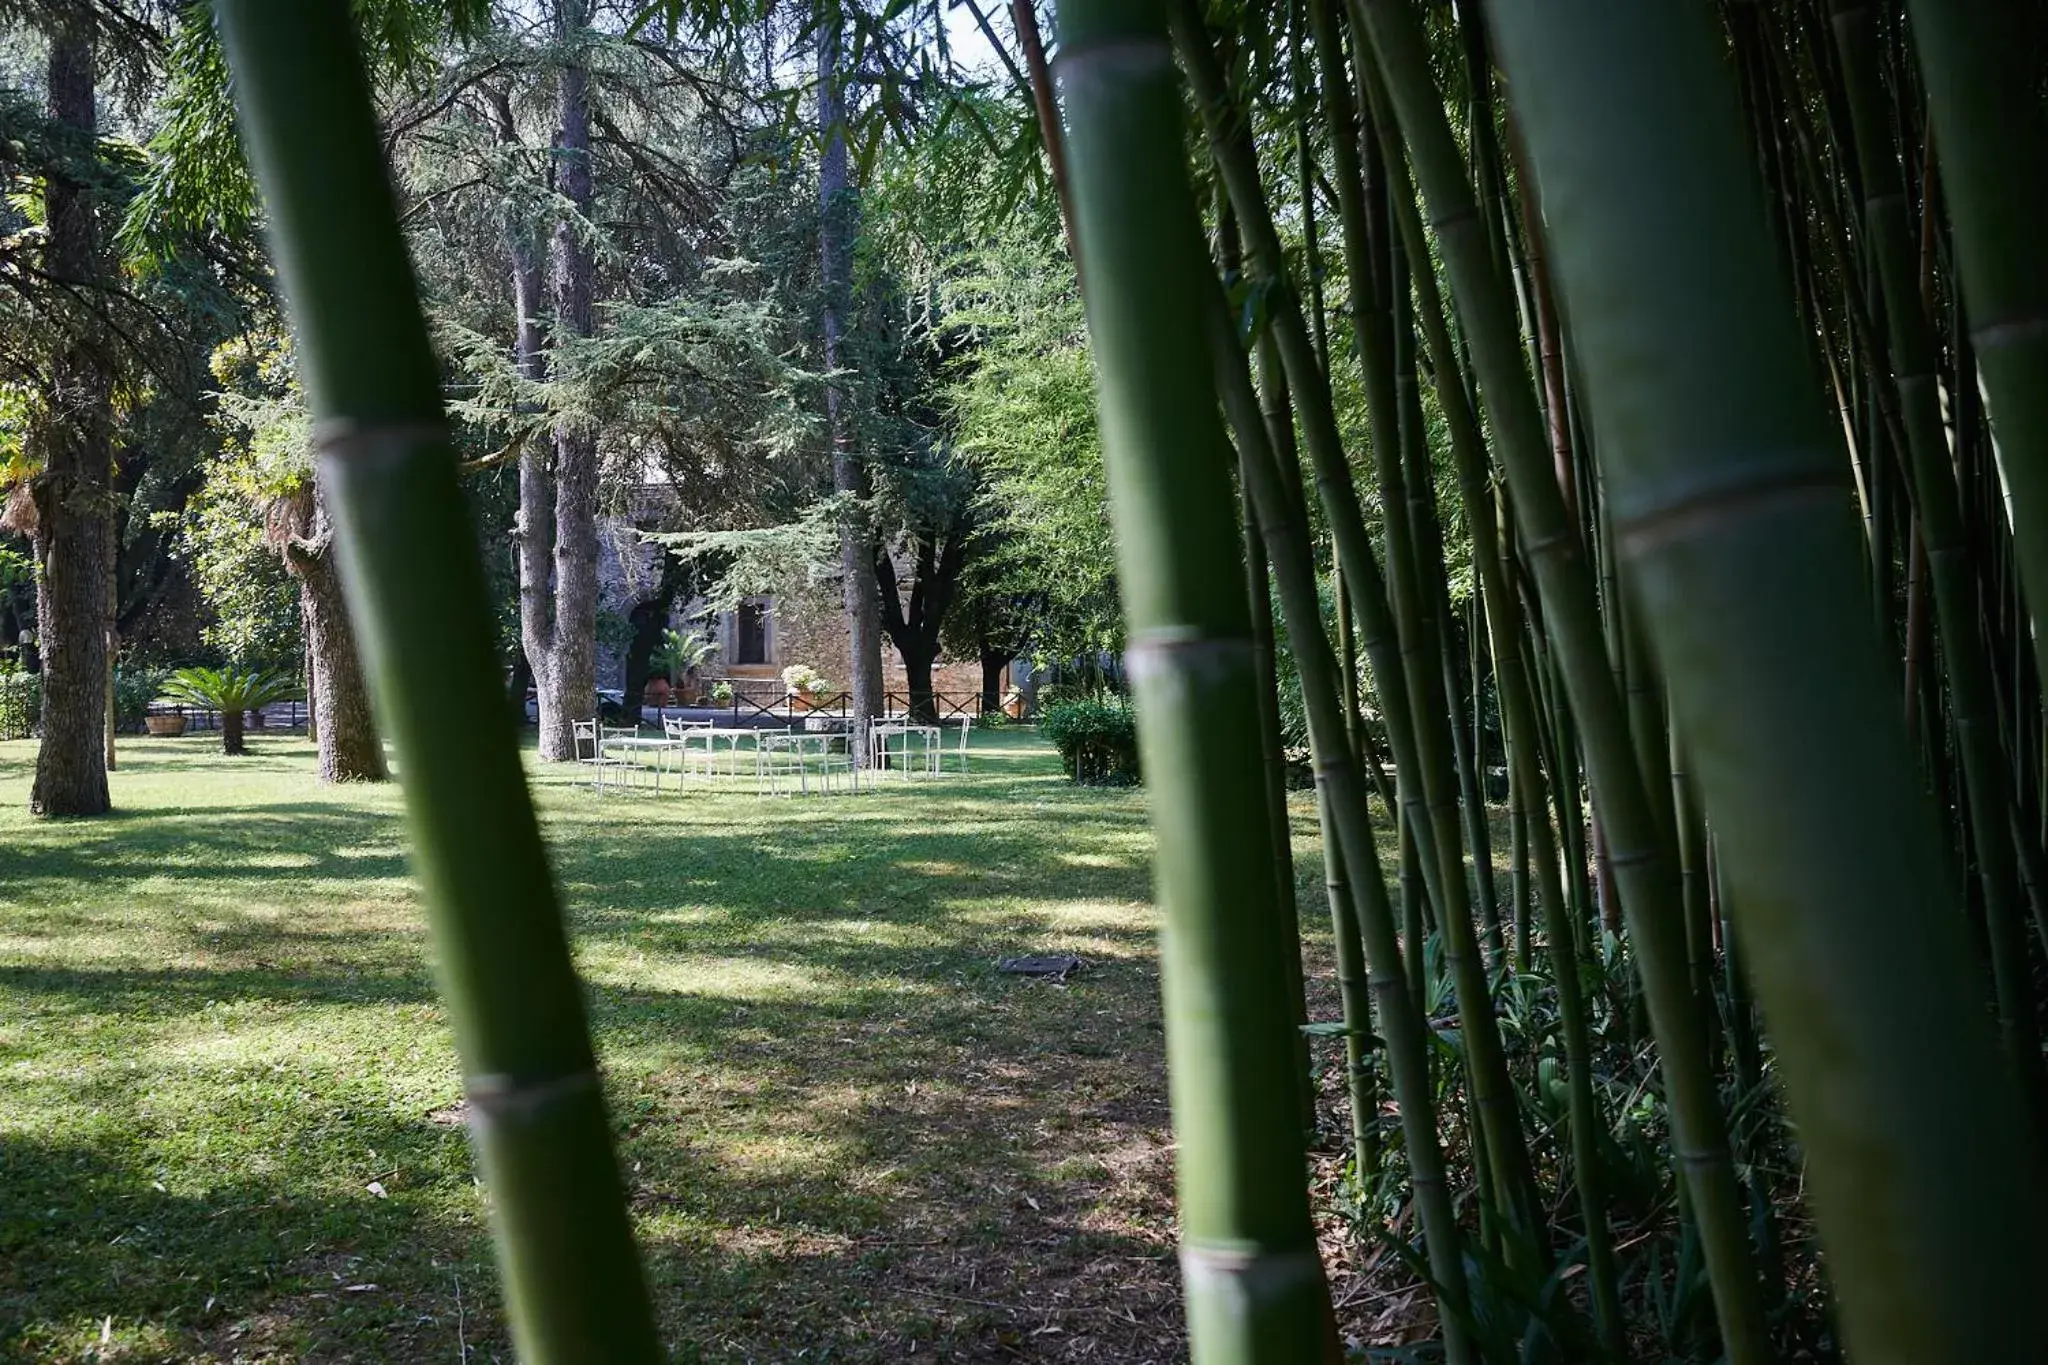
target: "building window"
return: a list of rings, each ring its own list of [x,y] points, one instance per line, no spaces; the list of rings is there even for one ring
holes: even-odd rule
[[[741,603],[736,612],[735,629],[736,645],[734,663],[740,665],[764,665],[768,663],[767,626],[768,611],[765,603],[749,601]]]

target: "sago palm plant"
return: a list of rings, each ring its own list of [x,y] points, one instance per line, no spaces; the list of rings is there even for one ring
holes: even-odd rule
[[[165,697],[183,704],[213,710],[221,715],[222,753],[233,756],[246,753],[244,726],[246,713],[274,703],[301,698],[303,694],[296,679],[282,673],[189,667],[172,674],[161,690]]]

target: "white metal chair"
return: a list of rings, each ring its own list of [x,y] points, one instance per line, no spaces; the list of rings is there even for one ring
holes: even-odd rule
[[[593,789],[601,793],[605,785],[605,776],[608,769],[617,769],[624,766],[620,761],[606,756],[603,749],[603,740],[610,735],[602,729],[596,719],[572,721],[572,739],[575,761],[591,770]]]
[[[872,719],[869,726],[868,765],[874,769],[878,778],[890,768],[891,738],[901,738],[900,747],[896,750],[898,775],[907,777],[911,770],[910,737],[918,728],[906,718],[885,718]]]
[[[615,771],[622,786],[631,779],[647,775],[650,771],[637,755],[629,756],[606,755],[602,767],[609,767]],[[639,738],[639,727],[611,727],[599,726],[600,747],[615,740]]]
[[[808,794],[814,789],[828,796],[843,777],[849,791],[859,791],[859,772],[853,761],[850,737],[826,733],[771,733],[761,738],[758,765],[767,782],[767,795],[783,795],[785,786],[793,783],[796,794]]]
[[[830,794],[837,780],[843,777],[850,793],[857,793],[860,786],[861,771],[854,761],[852,734],[828,733],[809,736],[810,743],[805,761],[814,763],[823,792]]]
[[[715,773],[715,738],[709,732],[714,729],[716,723],[664,717],[663,722],[664,738],[678,742],[677,759],[679,786],[682,779],[693,773],[709,777]]]
[[[961,773],[967,773],[969,761],[968,753],[970,736],[974,717],[962,715],[961,721],[960,739],[958,749]],[[943,769],[943,750],[941,756],[941,769]]]

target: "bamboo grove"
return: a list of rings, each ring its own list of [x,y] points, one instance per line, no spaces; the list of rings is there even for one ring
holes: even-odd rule
[[[1322,1252],[1335,1235],[1425,1284],[1444,1361],[2044,1360],[2041,1141],[2048,1112],[2039,1020],[2048,950],[2048,729],[2039,628],[2048,590],[2047,50],[2030,6],[1848,0],[1477,0],[1060,1],[1052,63],[1027,63],[1088,306],[1164,912],[1162,967],[1190,1341],[1203,1365],[1340,1359],[1359,1310],[1332,1300]],[[387,196],[374,191],[369,110],[346,51],[244,0],[224,5],[229,51],[327,438],[325,458],[386,723],[397,738],[485,1143],[522,1352],[532,1360],[653,1358],[563,943],[506,743],[460,783],[424,722],[436,668],[481,659],[482,608],[454,545],[448,462]],[[1276,661],[1288,657],[1308,725],[1329,947],[1305,957],[1297,919]],[[507,830],[523,852],[513,934],[498,899]],[[1343,1180],[1312,1206],[1305,1156],[1336,1147]],[[533,992],[557,1003],[545,1028],[515,1006]]]
[[[1095,344],[1147,753],[1174,754],[1225,722],[1202,692],[1230,659],[1294,655],[1312,744],[1334,946],[1335,989],[1305,991],[1287,928],[1273,934],[1281,967],[1180,959],[1176,941],[1226,942],[1265,902],[1200,893],[1203,824],[1252,791],[1283,799],[1245,754],[1220,751],[1155,793],[1170,1035],[1197,1037],[1287,989],[1292,1024],[1344,1038],[1355,1232],[1384,1238],[1387,1214],[1436,1297],[1445,1359],[2039,1359],[2039,1328],[2010,1311],[2039,1279],[2044,786],[2038,619],[2043,444],[2030,425],[2038,379],[2042,46],[2023,7],[1877,6],[1853,0],[1615,5],[1293,0],[1282,13],[1186,0],[1065,0],[1059,57],[1078,244]],[[1304,1232],[1260,1191],[1287,1150],[1276,1105],[1218,1115],[1213,1092],[1250,1083],[1244,1044],[1174,1056],[1189,1317],[1197,1360],[1308,1360],[1317,1276],[1299,1267]],[[1139,556],[1214,566],[1209,520],[1228,514],[1231,489],[1206,461],[1228,438],[1243,505],[1255,629],[1279,633],[1222,646],[1209,607],[1145,593]],[[1506,820],[1484,816],[1494,775],[1505,776]]]

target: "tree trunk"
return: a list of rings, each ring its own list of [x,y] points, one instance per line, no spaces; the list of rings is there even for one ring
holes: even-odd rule
[[[540,757],[551,762],[574,759],[571,721],[596,715],[595,642],[598,589],[596,520],[598,471],[595,433],[564,422],[555,431],[553,574],[554,600],[546,668],[535,667],[540,702]],[[563,66],[558,78],[557,189],[575,215],[556,223],[552,244],[553,288],[557,338],[588,337],[593,333],[592,262],[581,232],[593,209],[587,69],[574,59]],[[556,17],[558,42],[572,43],[588,25],[588,0],[561,0]]]
[[[311,728],[317,743],[319,780],[325,783],[387,780],[382,743],[370,707],[367,683],[346,608],[332,545],[332,529],[321,497],[316,490],[300,503],[304,523],[284,546],[285,564],[298,583],[308,646],[307,693]]]
[[[920,638],[907,638],[897,643],[906,671],[909,713],[912,719],[923,724],[938,724],[938,711],[933,680],[933,667],[937,654],[937,648]]]
[[[575,756],[572,722],[594,715],[597,584],[597,454],[594,433],[565,424],[557,425],[551,443],[529,440],[520,457],[520,506],[517,526],[522,646],[538,700],[538,752],[543,761],[569,761]],[[558,82],[555,186],[575,216],[556,225],[551,245],[553,304],[559,336],[589,336],[593,329],[591,259],[580,232],[593,204],[587,71],[573,60],[561,69]],[[523,379],[538,384],[548,373],[542,324],[543,271],[535,244],[514,230],[510,243],[516,321],[515,360]],[[555,15],[557,39],[568,43],[588,25],[588,0],[561,0]],[[508,105],[499,112],[503,139],[516,139]]]
[[[244,738],[244,725],[245,713],[238,709],[225,709],[220,714],[222,733],[222,750],[225,755],[238,756],[247,753]]]
[[[828,373],[838,368],[843,314],[850,290],[850,218],[852,203],[840,68],[841,31],[835,19],[828,19],[819,33],[818,124],[824,148],[820,171],[820,262],[825,301],[822,322],[824,367]],[[874,536],[861,515],[850,513],[842,519],[841,542],[844,600],[849,622],[849,718],[856,764],[865,762],[869,722],[881,713],[884,700],[879,595],[874,576],[869,570],[875,558]],[[865,496],[867,479],[853,442],[844,395],[836,382],[826,387],[826,412],[831,441],[834,489],[837,493]]]
[[[381,740],[371,711],[369,697],[331,548],[324,548],[299,570],[302,610],[316,659],[309,698],[318,747],[318,778],[323,782],[385,781],[388,777]]]
[[[984,647],[980,653],[980,664],[982,673],[981,692],[981,709],[984,714],[1001,711],[1003,706],[1003,675],[1014,655],[999,648],[992,649]]]
[[[104,538],[107,571],[104,631],[105,645],[103,753],[106,770],[110,774],[117,770],[116,740],[118,720],[118,703],[116,673],[120,645],[119,632],[119,527],[110,498],[107,515],[107,532]],[[115,474],[110,453],[108,472],[111,493]]]
[[[85,337],[68,338],[53,364],[44,470],[34,483],[39,643],[43,658],[42,740],[30,800],[31,812],[50,815],[96,815],[110,809],[105,757],[109,511],[107,499],[110,466],[109,389],[104,366]],[[101,274],[92,190],[52,177],[47,186],[48,272],[53,280],[90,292]],[[61,28],[52,37],[48,61],[50,114],[88,144],[96,133],[93,41],[87,26]]]
[[[544,680],[552,673],[552,646],[555,635],[552,567],[555,539],[555,494],[550,443],[530,438],[522,449],[519,462],[519,507],[515,529],[518,557],[522,656],[538,701],[539,750],[544,759],[573,750],[570,716],[557,706]],[[516,318],[515,360],[524,381],[540,383],[547,373],[540,318],[544,285],[538,255],[531,242],[516,238],[512,244],[514,299]],[[524,723],[523,687],[514,700]]]

